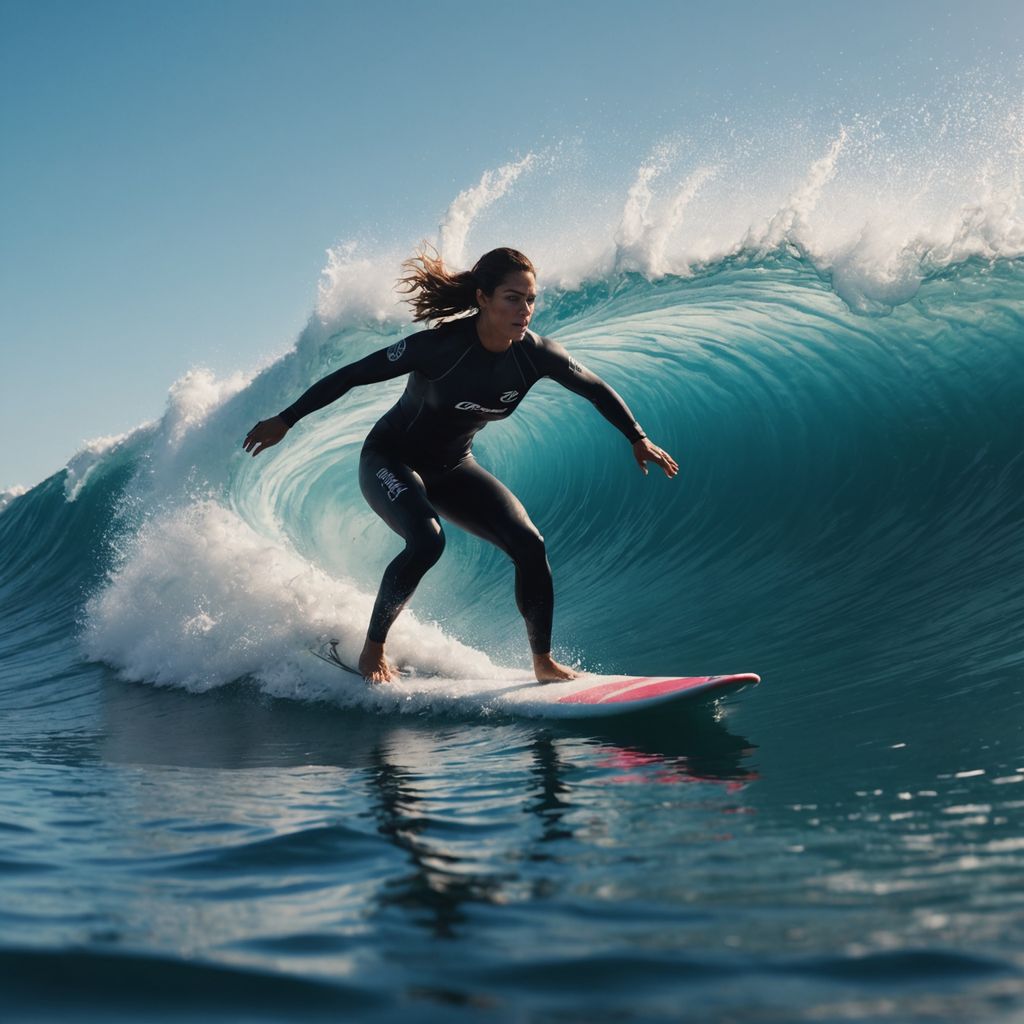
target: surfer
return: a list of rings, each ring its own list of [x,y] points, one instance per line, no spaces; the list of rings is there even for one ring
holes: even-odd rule
[[[324,377],[275,417],[258,422],[244,439],[244,448],[254,456],[280,442],[299,419],[336,401],[353,387],[410,375],[402,398],[374,425],[363,446],[359,468],[360,489],[370,506],[405,542],[405,549],[386,567],[357,667],[370,683],[394,679],[384,648],[389,629],[422,578],[441,555],[445,543],[440,516],[502,549],[515,564],[515,601],[525,621],[536,677],[541,683],[574,678],[574,671],[551,658],[553,586],[543,538],[514,494],[476,462],[471,449],[474,436],[486,423],[507,418],[538,379],[547,376],[587,399],[630,441],[634,457],[645,474],[650,461],[672,478],[679,470],[674,458],[649,440],[622,399],[600,378],[579,364],[559,343],[528,331],[537,296],[535,269],[528,258],[516,250],[501,247],[483,255],[470,272],[452,273],[437,254],[424,251],[404,263],[400,286],[414,312],[413,322],[436,322],[436,327],[416,333]]]

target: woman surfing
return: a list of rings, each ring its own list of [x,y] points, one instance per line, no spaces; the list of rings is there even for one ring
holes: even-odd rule
[[[483,255],[470,272],[450,273],[439,256],[422,253],[402,265],[407,274],[399,281],[414,311],[414,322],[436,322],[436,327],[414,334],[326,376],[275,417],[258,422],[244,439],[244,448],[254,456],[281,441],[298,420],[336,401],[353,387],[409,375],[402,398],[372,428],[360,453],[359,486],[370,507],[405,541],[404,550],[386,567],[357,668],[370,683],[389,681],[396,677],[384,654],[388,631],[422,578],[441,556],[445,542],[440,517],[499,547],[514,561],[516,603],[525,621],[536,678],[541,682],[572,679],[576,673],[552,659],[553,584],[543,538],[518,499],[497,479],[480,466],[472,454],[473,438],[487,423],[508,417],[535,382],[546,376],[587,399],[630,441],[635,459],[646,475],[648,461],[660,466],[670,479],[679,471],[675,460],[648,439],[624,402],[605,382],[576,362],[560,344],[528,331],[537,296],[535,269],[527,257],[515,250],[501,247]]]

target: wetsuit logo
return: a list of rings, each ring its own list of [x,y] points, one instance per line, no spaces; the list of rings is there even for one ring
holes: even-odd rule
[[[502,415],[507,413],[511,410],[504,408],[488,408],[472,402],[464,401],[456,404],[455,408],[462,411],[470,411],[488,413]]]
[[[576,374],[582,374],[583,370],[582,366],[576,361],[573,357],[569,356],[568,361],[569,368]]]
[[[520,392],[513,390],[505,392],[501,396],[501,401],[505,403],[512,403],[518,396]]]
[[[390,362],[395,362],[399,360],[405,352],[406,346],[406,339],[401,339],[387,349],[387,357]]]
[[[387,492],[390,500],[395,501],[408,486],[402,485],[396,477],[388,470],[381,468],[376,475]]]

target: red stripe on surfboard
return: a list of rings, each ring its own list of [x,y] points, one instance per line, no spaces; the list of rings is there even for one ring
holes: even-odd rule
[[[701,686],[720,677],[682,677],[674,679],[662,680],[646,686],[642,686],[631,689],[627,692],[611,696],[601,703],[630,702],[672,693],[681,692]]]
[[[596,703],[601,702],[602,698],[609,694],[613,694],[650,679],[652,677],[635,677],[602,684],[559,698],[558,703]]]

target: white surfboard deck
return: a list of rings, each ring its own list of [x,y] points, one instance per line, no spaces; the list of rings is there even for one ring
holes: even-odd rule
[[[533,717],[575,719],[615,716],[634,713],[663,705],[708,701],[759,683],[759,676],[751,673],[688,677],[581,674],[569,681],[540,684],[530,673],[498,679],[474,679],[403,675],[390,683],[368,684],[358,672],[338,658],[335,644],[329,642],[312,653],[363,686],[371,686],[377,701],[391,698],[400,703],[408,701],[425,707],[435,704],[441,707]]]

